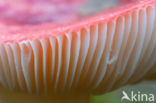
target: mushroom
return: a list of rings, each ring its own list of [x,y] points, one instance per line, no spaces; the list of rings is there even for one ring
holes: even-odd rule
[[[0,24],[0,83],[2,88],[5,88],[9,90],[0,89],[0,100],[5,103],[22,103],[26,102],[33,103],[35,98],[38,103],[44,102],[61,103],[87,103],[91,94],[103,94],[123,86],[130,84],[132,84],[156,74],[155,68],[156,64],[156,0],[139,0],[129,4],[109,10],[95,16],[89,17],[82,20],[71,23],[55,24],[49,23],[45,24],[25,25],[18,23],[8,22],[3,20]]]

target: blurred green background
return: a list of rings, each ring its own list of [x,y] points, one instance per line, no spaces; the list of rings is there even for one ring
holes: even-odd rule
[[[154,97],[155,101],[153,102],[146,101],[142,102],[140,102],[136,101],[138,102],[133,102],[125,100],[121,102],[121,98],[123,95],[122,96],[122,91],[125,91],[128,95],[129,96],[132,90],[133,91],[136,93],[138,93],[138,91],[142,93],[143,94],[154,94],[155,97],[156,95],[156,83],[151,81],[152,82],[145,82],[135,85],[127,86],[123,88],[121,88],[117,90],[110,93],[108,93],[104,95],[96,96],[92,96],[91,99],[91,103],[156,103],[156,97],[155,99]]]

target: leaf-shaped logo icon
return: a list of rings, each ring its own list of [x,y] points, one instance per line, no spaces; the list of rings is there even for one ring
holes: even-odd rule
[[[125,91],[122,91],[123,97],[122,95],[121,101],[126,100],[131,101],[131,100],[128,95]]]

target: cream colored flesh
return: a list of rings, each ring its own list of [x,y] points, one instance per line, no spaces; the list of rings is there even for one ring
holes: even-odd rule
[[[76,32],[70,32],[66,34],[58,35],[53,36],[34,40],[28,40],[20,42],[8,43],[4,43],[0,44],[0,83],[2,87],[11,90],[20,91],[37,94],[42,94],[47,95],[63,93],[69,93],[72,91],[83,91],[81,96],[75,92],[75,94],[83,98],[91,93],[103,93],[108,92],[112,90],[121,86],[139,81],[147,76],[152,73],[156,73],[155,67],[153,68],[156,64],[156,6],[148,6],[143,9],[139,9],[120,17],[114,19],[114,20],[93,25],[83,28]],[[9,95],[8,91],[7,93],[0,92],[1,99],[5,95]],[[55,100],[55,96],[59,101],[59,96],[53,95],[51,101]],[[78,99],[73,99],[76,101]],[[70,96],[73,98],[73,95]],[[36,99],[39,97],[35,97]]]

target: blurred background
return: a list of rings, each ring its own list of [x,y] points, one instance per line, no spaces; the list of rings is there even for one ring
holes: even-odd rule
[[[145,101],[141,102],[137,101],[138,102],[132,102],[127,100],[121,101],[122,95],[123,97],[122,91],[125,91],[128,95],[129,97],[132,90],[133,91],[135,92],[133,93],[138,93],[138,91],[142,94],[154,94],[152,95],[156,96],[156,83],[153,81],[149,81],[147,82],[143,82],[139,84],[128,86],[124,87],[110,93],[108,93],[104,95],[96,96],[92,96],[91,99],[91,103],[156,103],[156,101],[156,100],[154,100],[155,102]],[[156,99],[155,97],[153,98]]]
[[[0,20],[5,21],[12,23],[23,24],[21,25],[28,24],[36,24],[44,22],[59,22],[67,21],[76,20],[82,17],[90,16],[108,9],[121,4],[127,3],[127,1],[135,1],[133,0],[90,0],[86,1],[83,5],[80,5],[83,0],[73,0],[73,2],[68,2],[62,3],[62,1],[60,0],[53,0],[53,5],[49,5],[51,0],[47,0],[47,2],[44,2],[44,0],[40,0],[36,3],[37,0],[15,0],[18,2],[14,2],[11,0],[1,0],[0,5],[0,10],[4,12],[0,12]],[[91,99],[91,103],[133,103],[131,102],[126,100],[125,100],[121,102],[121,101],[122,95],[123,97],[122,91],[126,91],[126,93],[130,94],[132,90],[133,91],[137,93],[139,91],[144,94],[148,94],[151,93],[155,95],[156,95],[156,83],[152,82],[145,82],[138,84],[124,87],[110,93],[108,93],[104,95],[92,96]],[[151,102],[132,102],[134,103],[153,103]],[[21,4],[24,7],[20,8]],[[46,6],[43,6],[43,2],[44,4]],[[156,102],[152,102],[155,103],[156,103]]]

